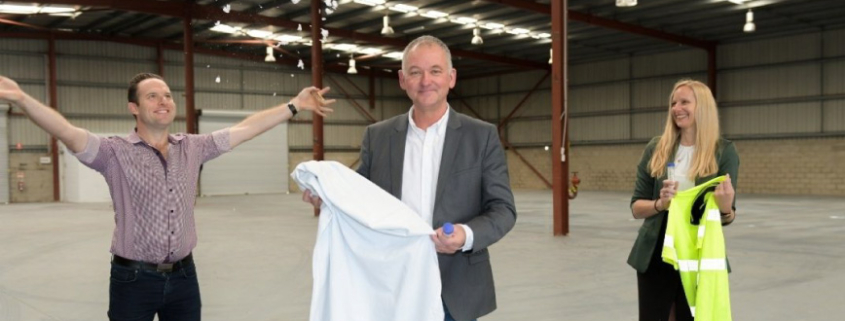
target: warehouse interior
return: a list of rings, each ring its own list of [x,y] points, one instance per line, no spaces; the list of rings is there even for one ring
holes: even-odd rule
[[[518,216],[516,229],[491,249],[500,309],[481,320],[637,319],[636,273],[624,263],[641,221],[632,220],[629,204],[637,167],[646,142],[662,133],[673,83],[687,77],[710,85],[718,103],[722,136],[734,142],[741,158],[737,192],[737,222],[725,229],[736,320],[816,320],[845,312],[836,302],[845,280],[836,270],[845,260],[842,244],[845,227],[845,162],[845,2],[838,0],[344,0],[335,1],[261,0],[53,0],[49,1],[0,1],[0,75],[14,79],[29,94],[59,111],[75,125],[102,136],[128,135],[135,123],[125,106],[127,80],[141,71],[162,74],[173,91],[178,113],[170,132],[206,133],[231,125],[257,111],[289,101],[301,88],[331,86],[335,112],[325,119],[305,113],[206,165],[201,177],[196,210],[200,241],[196,251],[206,319],[306,320],[310,295],[310,253],[317,221],[289,174],[299,162],[315,159],[333,160],[357,168],[362,137],[368,125],[407,112],[411,102],[398,84],[402,48],[419,35],[434,35],[449,45],[459,81],[448,97],[452,109],[496,125],[507,154],[511,187],[516,195]],[[29,120],[17,107],[0,102],[0,168],[0,234],[0,320],[104,320],[108,294],[108,246],[114,224],[108,188],[99,174],[81,165],[66,148]],[[249,264],[256,257],[268,258],[272,265]]]

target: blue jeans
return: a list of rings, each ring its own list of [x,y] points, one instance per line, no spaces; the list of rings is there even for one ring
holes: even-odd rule
[[[201,304],[199,288],[195,266],[190,264],[177,271],[167,273],[135,269],[113,264],[112,262],[109,293],[110,298],[108,316],[111,321],[152,321],[157,313],[160,321],[199,321],[201,317]]]
[[[458,321],[453,318],[448,310],[444,302],[443,307],[445,313],[445,317],[444,321]],[[474,320],[467,320],[470,321],[477,321],[477,319],[472,319]]]

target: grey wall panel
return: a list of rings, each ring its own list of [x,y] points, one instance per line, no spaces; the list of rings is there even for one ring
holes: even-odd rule
[[[548,92],[538,90],[533,93],[523,104],[513,117],[537,116],[548,115],[550,114],[551,106],[550,95]],[[501,116],[503,119],[509,115],[519,104],[526,96],[527,92],[522,93],[506,94],[501,96]]]
[[[380,80],[381,84],[376,84],[377,88],[380,88],[380,94],[383,96],[394,96],[407,97],[407,93],[400,87],[399,83],[398,78],[387,78]]]
[[[690,49],[686,50],[655,54],[638,56],[633,57],[633,77],[645,77],[669,74],[700,72],[707,69],[707,55],[706,51],[698,49]]]
[[[735,107],[722,109],[720,113],[722,133],[727,136],[736,135],[745,135],[791,133],[806,133],[821,132],[821,102],[816,102],[802,103],[778,104],[747,107]]]
[[[260,95],[248,94],[243,96],[244,104],[244,110],[263,110],[267,108],[288,102],[293,97],[279,95],[275,96],[271,95]],[[301,115],[297,115],[298,118]]]
[[[331,106],[335,111],[329,117],[330,120],[339,120],[362,121],[368,120],[368,118],[361,113],[353,104],[353,100],[343,99],[338,99],[336,103]],[[355,100],[361,108],[372,113],[367,104],[369,103],[365,100]],[[306,116],[304,112],[302,116]],[[307,118],[310,119],[310,114]],[[297,115],[298,118],[301,115]]]
[[[201,92],[197,92],[195,95],[195,109],[220,110],[242,110],[242,98],[240,94],[221,93]]]
[[[495,95],[491,95],[487,96],[480,96],[464,100],[477,112],[478,112],[483,120],[494,122],[498,119],[500,114],[499,107],[500,103],[499,96]],[[453,100],[449,104],[458,111],[463,113],[472,117],[477,117],[459,101]],[[543,92],[538,92],[534,95],[542,96]],[[543,105],[541,101],[531,105]],[[501,114],[501,118],[505,118],[506,114]]]
[[[44,55],[37,54],[29,55],[0,54],[0,74],[11,79],[45,79],[47,74],[46,67],[46,59]]]
[[[199,68],[194,71],[195,76],[194,80],[195,88],[200,89],[213,91],[218,90],[240,90],[242,81],[240,71],[231,69]],[[215,82],[219,76],[220,82]]]
[[[312,136],[312,128],[311,124],[304,124],[297,123],[293,124],[289,124],[288,129],[288,141],[290,147],[309,147],[309,148],[313,145]]]
[[[34,145],[41,146],[46,146],[49,142],[49,135],[26,117],[17,116],[9,117],[9,144],[12,145],[19,143],[25,147]]]
[[[630,129],[629,115],[615,115],[613,116],[579,117],[570,119],[570,140],[579,141],[621,140],[624,139],[629,139],[630,133]]]
[[[546,73],[546,71],[531,71],[515,74],[509,74],[506,80],[503,80],[502,85],[502,91],[527,91],[534,87],[538,81],[540,81]],[[540,86],[539,88],[549,88],[551,81],[551,75],[548,76]]]
[[[74,117],[69,119],[73,125],[87,130],[93,133],[104,133],[115,134],[121,136],[125,136],[131,133],[134,129],[137,123],[131,115],[127,114],[125,117],[119,118],[110,118],[106,119],[100,118],[96,118]]]
[[[139,73],[146,72],[155,72],[157,68],[154,63],[136,63],[98,60],[94,57],[90,58],[65,58],[60,57],[57,61],[57,77],[58,81],[64,81],[85,82],[111,84],[126,86],[132,77]]]
[[[455,89],[462,95],[468,96],[469,95],[496,94],[498,91],[498,87],[499,77],[495,76],[465,80],[461,80],[459,73],[458,76]],[[502,76],[503,85],[509,77],[506,76]]]
[[[45,104],[49,104],[47,93],[47,86],[45,85],[21,84],[19,84],[22,90],[37,100]],[[13,107],[13,111],[19,111],[18,107]]]
[[[824,108],[823,112],[824,116],[824,132],[840,132],[845,131],[845,100],[832,100],[824,102]]]
[[[837,56],[841,56],[845,55],[845,29],[838,29],[834,30],[824,31],[824,54],[826,57]]]
[[[551,120],[531,120],[529,121],[517,121],[508,125],[507,132],[507,138],[510,143],[514,144],[537,143],[546,143],[551,141],[552,137],[551,124]]]
[[[277,71],[269,71],[243,70],[244,84],[244,89],[248,91],[275,92],[278,94],[286,94],[291,95],[295,94],[295,90],[291,84],[293,81],[292,77],[285,73]]]
[[[769,64],[782,62],[806,60],[821,57],[821,37],[819,33],[806,34],[740,43],[725,44],[718,46],[717,60],[719,68],[746,66]]]
[[[724,72],[720,74],[718,85],[720,100],[735,101],[808,96],[818,95],[820,91],[820,69],[818,64],[808,63],[804,64],[783,66],[761,69],[753,69]]]
[[[577,85],[581,84],[626,79],[630,77],[630,60],[627,58],[604,61],[578,64],[570,66],[569,73],[569,79],[570,85]]]
[[[648,139],[662,134],[666,124],[667,112],[657,112],[655,113],[641,113],[632,115],[632,139]]]
[[[684,78],[698,80],[706,83],[706,74],[698,74],[694,73],[686,77],[671,77],[637,80],[633,81],[633,109],[641,108],[668,107],[669,101],[669,97],[675,84],[680,80]]]
[[[823,66],[824,70],[824,94],[828,95],[835,94],[845,94],[845,60],[839,60],[835,61],[831,61],[825,62]]]
[[[185,98],[184,93],[183,91],[173,91],[171,87],[171,89],[174,101],[176,105],[176,112],[177,116],[182,116],[183,118],[186,114],[186,102]],[[194,107],[197,107],[196,103]]]
[[[574,113],[616,110],[625,110],[629,109],[629,86],[627,83],[616,82],[607,84],[570,88],[569,93],[568,102],[569,110]],[[545,109],[546,114],[550,114],[551,108],[551,101]]]
[[[5,38],[0,40],[0,50],[7,51],[18,51],[38,53],[46,53],[48,50],[48,40],[32,39],[25,39]]]
[[[164,73],[163,77],[171,88],[172,91],[176,88],[184,88],[185,82],[185,78],[184,67],[182,66],[164,65]]]
[[[181,121],[177,120],[171,125],[169,129],[171,133],[186,133],[187,131],[186,125],[185,121]]]
[[[324,128],[324,142],[325,146],[336,146],[360,148],[360,147],[366,126],[352,125],[326,125]]]
[[[384,108],[382,112],[382,119],[387,119],[403,113],[408,113],[410,108],[412,104],[410,101],[387,100],[382,102],[384,103]]]
[[[163,50],[163,57],[165,61],[169,62],[180,63],[184,62],[184,54],[182,51],[172,50]]]
[[[156,57],[156,49],[152,47],[124,44],[111,42],[99,41],[59,40],[56,43],[56,50],[59,55],[64,54],[105,57],[126,58],[130,59],[147,60],[154,63]]]
[[[122,115],[129,114],[127,103],[127,91],[124,89],[69,86],[57,86],[57,91],[59,108],[62,113],[83,114],[108,115]]]

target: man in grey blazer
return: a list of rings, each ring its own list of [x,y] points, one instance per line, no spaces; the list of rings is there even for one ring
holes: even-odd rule
[[[411,207],[436,229],[437,234],[432,239],[437,250],[442,284],[442,297],[446,313],[446,320],[473,320],[496,309],[495,293],[488,247],[499,240],[514,227],[516,216],[513,196],[510,188],[506,157],[494,125],[458,113],[449,107],[446,96],[456,81],[456,70],[452,68],[451,57],[448,47],[436,37],[423,36],[411,42],[404,50],[402,68],[399,72],[400,85],[414,103],[409,112],[369,126],[364,135],[358,172]],[[454,233],[445,236],[442,226],[447,222],[455,223]],[[302,198],[319,206],[319,201],[306,192]]]

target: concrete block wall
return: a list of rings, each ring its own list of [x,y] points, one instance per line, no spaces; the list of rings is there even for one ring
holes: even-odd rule
[[[738,193],[759,194],[816,195],[845,196],[845,165],[845,138],[840,137],[824,138],[748,140],[734,141],[740,156],[740,163]],[[577,172],[581,180],[580,189],[590,191],[633,191],[636,168],[646,144],[642,144],[617,144],[572,146],[570,153],[570,172]],[[513,152],[508,152],[508,159],[512,187],[516,189],[546,189],[545,184],[531,172],[523,162],[517,158]],[[550,152],[540,148],[524,148],[517,151],[522,155],[551,182],[551,161]]]

